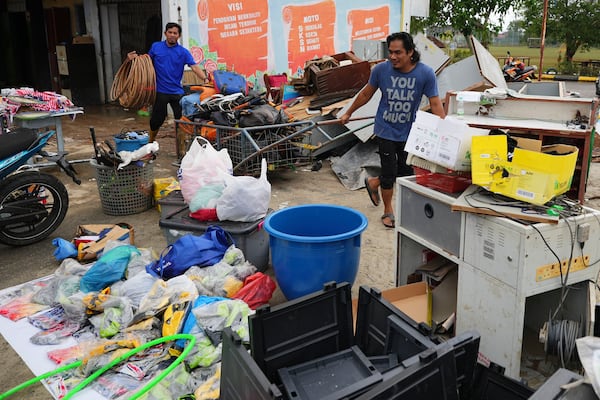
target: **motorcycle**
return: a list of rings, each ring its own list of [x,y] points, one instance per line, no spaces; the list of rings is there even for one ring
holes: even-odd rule
[[[81,181],[77,178],[75,170],[64,157],[68,153],[62,152],[55,155],[51,155],[43,150],[50,138],[55,135],[56,131],[50,131],[39,133],[34,130],[19,128],[11,132],[0,134],[0,242],[8,245],[21,246],[28,245],[39,241],[50,235],[62,222],[67,212],[69,200],[66,188],[60,180],[52,175],[37,170],[35,166],[28,164],[28,160],[34,157],[40,156],[56,164],[72,178],[75,183],[79,185]]]
[[[535,73],[537,70],[537,66],[527,66],[522,60],[516,59],[511,56],[510,51],[507,51],[507,57],[505,63],[502,70],[504,75],[505,81],[510,82],[528,82],[536,78]]]

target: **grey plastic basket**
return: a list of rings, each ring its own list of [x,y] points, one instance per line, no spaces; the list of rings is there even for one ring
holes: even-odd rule
[[[149,163],[145,163],[141,166],[133,165],[129,165],[120,170],[115,167],[110,167],[99,164],[93,158],[90,163],[96,172],[96,177],[99,194],[104,214],[116,216],[135,214],[152,208],[153,204],[153,164]]]

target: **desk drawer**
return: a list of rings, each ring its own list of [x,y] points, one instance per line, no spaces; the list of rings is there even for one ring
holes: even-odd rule
[[[436,245],[457,257],[459,256],[460,242],[461,212],[451,212],[451,205],[445,202],[441,201],[429,196],[425,196],[403,185],[399,185],[400,206],[399,215],[399,226],[404,229]]]

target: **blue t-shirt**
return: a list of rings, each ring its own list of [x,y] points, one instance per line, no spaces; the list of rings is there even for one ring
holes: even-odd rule
[[[410,72],[405,73],[393,68],[389,60],[376,65],[372,70],[368,83],[381,91],[381,98],[376,115],[374,127],[374,134],[379,137],[395,141],[406,141],[420,104],[423,95],[429,98],[439,95],[434,71],[428,65],[418,62]]]
[[[191,66],[196,64],[189,50],[178,44],[170,47],[165,41],[153,43],[148,54],[152,58],[156,76],[156,91],[160,93],[169,94],[183,94],[184,92],[181,82],[183,77],[183,73],[185,65]]]

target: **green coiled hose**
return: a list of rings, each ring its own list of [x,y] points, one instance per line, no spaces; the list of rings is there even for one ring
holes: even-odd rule
[[[156,339],[130,350],[106,365],[92,374],[67,393],[63,400],[70,399],[105,372],[134,355],[141,351],[165,342],[183,339],[190,341],[180,355],[163,371],[130,397],[131,400],[137,399],[157,385],[161,381],[175,368],[185,359],[194,346],[196,341],[195,335],[187,334],[176,334]],[[65,371],[79,367],[82,362],[78,361],[72,363],[58,368],[31,379],[11,389],[4,393],[0,394],[0,400],[2,400],[42,380]]]

